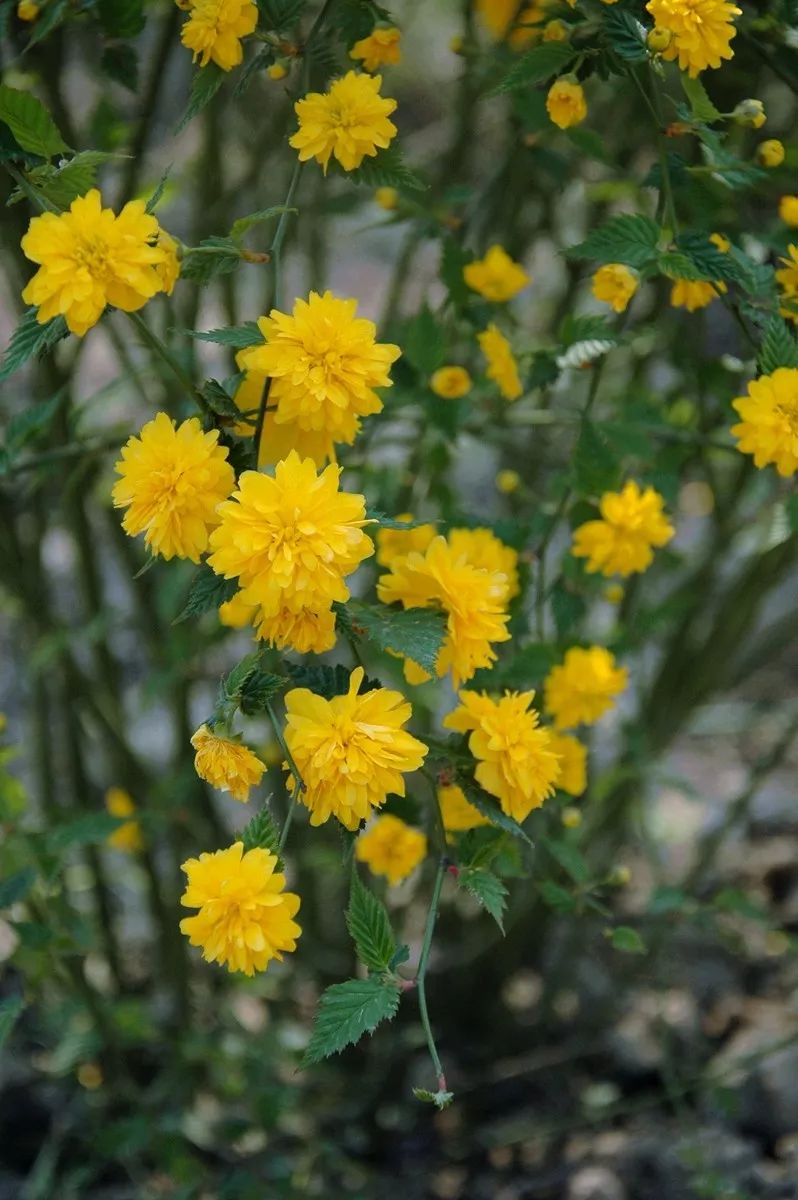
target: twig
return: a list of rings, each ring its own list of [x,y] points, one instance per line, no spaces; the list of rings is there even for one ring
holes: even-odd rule
[[[428,913],[416,979],[420,1016],[437,1081],[438,1090],[442,1093],[447,1092],[447,1083],[430,1024],[426,993],[426,974],[437,916],[442,884],[447,865],[446,856],[441,856],[438,866]]]

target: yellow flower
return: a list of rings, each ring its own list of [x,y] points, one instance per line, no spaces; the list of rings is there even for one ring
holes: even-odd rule
[[[298,798],[310,809],[310,824],[318,826],[334,816],[348,829],[353,830],[377,808],[381,807],[389,794],[405,795],[404,774],[419,769],[427,753],[427,747],[402,728],[412,716],[411,706],[398,692],[379,687],[358,695],[365,673],[359,666],[351,673],[348,694],[326,699],[304,688],[292,689],[285,696],[286,716],[285,739],[305,785]],[[293,778],[287,786],[293,789]]]
[[[373,72],[383,65],[395,65],[401,61],[400,30],[394,27],[379,27],[374,29],[371,35],[360,40],[353,45],[349,53],[351,59],[361,61],[364,69],[369,72]]]
[[[731,248],[731,241],[727,236],[719,232],[715,232],[710,235],[708,240],[722,253],[728,253]]]
[[[713,282],[676,279],[673,283],[670,296],[670,302],[673,307],[685,307],[690,313],[705,307],[727,291],[725,283],[718,281]]]
[[[560,761],[551,744],[553,734],[547,729],[539,727],[539,713],[531,706],[535,692],[514,693],[506,691],[500,699],[494,701],[486,694],[464,690],[459,693],[461,706],[444,718],[444,727],[469,734],[469,750],[477,761],[475,777],[484,789],[499,800],[502,811],[522,822],[533,809],[540,807],[548,796],[553,795],[555,782],[560,772]]]
[[[491,666],[496,659],[493,643],[510,639],[507,630],[508,615],[504,608],[508,586],[507,576],[500,571],[491,571],[472,565],[464,554],[456,552],[442,536],[435,536],[423,554],[414,552],[394,560],[389,573],[378,580],[378,596],[384,603],[401,602],[405,608],[422,607],[441,607],[447,615],[447,634],[436,664],[437,675],[442,676],[451,668],[456,686],[472,677],[478,668]],[[427,678],[423,671],[415,670],[409,676],[412,683]]]
[[[144,200],[130,201],[116,217],[111,209],[103,209],[100,191],[92,189],[84,195],[73,200],[68,211],[59,215],[49,212],[33,218],[21,243],[22,252],[40,267],[21,294],[25,302],[38,307],[37,320],[44,324],[60,313],[73,333],[81,337],[96,324],[108,304],[128,312],[136,311],[164,287],[160,271],[170,260],[170,251],[157,239],[160,232],[156,218],[146,213]]]
[[[707,67],[718,68],[723,60],[729,60],[734,56],[729,44],[735,35],[734,18],[741,15],[742,10],[728,0],[649,0],[645,8],[653,18],[657,27],[668,31],[672,36],[671,42],[663,52],[663,57],[668,61],[678,60],[679,68],[694,78]]]
[[[502,39],[514,21],[518,8],[518,0],[475,0],[475,8],[476,12],[487,31],[497,40]]]
[[[160,413],[125,444],[115,468],[119,477],[112,491],[114,507],[127,509],[122,522],[125,531],[130,537],[145,532],[145,544],[152,553],[166,558],[186,558],[196,563],[208,547],[210,530],[218,524],[217,507],[230,493],[235,483],[235,475],[227,460],[228,450],[218,445],[218,430],[204,433],[197,418],[190,418],[177,427],[168,415]]]
[[[181,40],[184,46],[193,51],[193,62],[198,60],[202,68],[212,61],[224,71],[229,71],[243,62],[242,38],[255,31],[258,19],[258,10],[254,0],[193,0],[189,12],[189,17],[182,29]]]
[[[515,262],[499,244],[491,246],[484,258],[468,264],[464,267],[463,276],[468,287],[477,292],[486,299],[493,302],[502,302],[511,299],[532,281],[521,265]]]
[[[791,477],[798,469],[798,368],[777,368],[773,373],[749,382],[746,396],[735,399],[732,405],[742,419],[730,431],[738,440],[738,450],[751,455],[757,468],[762,468],[772,463],[782,477]]]
[[[587,559],[586,568],[589,573],[599,572],[606,577],[618,574],[624,577],[646,570],[653,560],[653,548],[665,546],[674,535],[674,530],[663,511],[664,501],[661,495],[649,486],[643,492],[635,481],[628,481],[621,492],[605,492],[600,499],[601,519],[589,521],[581,525],[573,533],[572,555]]]
[[[458,785],[453,784],[439,787],[437,793],[437,798],[443,822],[444,828],[447,833],[465,831],[490,824],[489,819],[482,814],[467,798],[464,792]]]
[[[327,93],[311,93],[294,104],[300,128],[289,140],[289,144],[298,151],[301,162],[315,158],[326,174],[330,158],[334,156],[346,172],[357,169],[366,157],[374,157],[380,149],[387,149],[397,132],[396,126],[388,119],[397,107],[397,101],[380,96],[381,77],[350,71],[342,78],[333,81]]]
[[[266,768],[259,758],[240,741],[217,735],[204,723],[191,737],[191,745],[196,750],[194,764],[198,776],[219,791],[227,791],[237,802],[246,803],[249,799],[250,788],[258,786]]]
[[[521,483],[521,478],[517,471],[506,469],[498,472],[495,481],[496,486],[498,491],[506,495],[511,494],[517,490]]]
[[[593,275],[592,290],[593,294],[597,299],[610,305],[616,313],[624,312],[638,288],[638,278],[636,273],[623,264],[613,263],[601,266]]]
[[[436,535],[436,527],[432,524],[421,524],[408,529],[380,528],[376,534],[377,550],[376,560],[380,565],[389,566],[397,559],[415,551],[423,553]],[[415,519],[411,513],[402,513],[395,519],[399,521],[411,522]]]
[[[278,62],[270,65],[266,71],[268,78],[274,81],[280,81],[286,77],[288,73],[286,66],[282,63]]]
[[[563,663],[552,668],[544,683],[544,708],[553,718],[557,729],[567,729],[582,724],[592,724],[614,706],[614,698],[626,688],[628,680],[628,670],[616,666],[614,657],[606,648],[595,646],[588,649],[572,648],[566,652]]]
[[[551,750],[560,758],[559,771],[556,781],[556,788],[575,797],[581,796],[587,788],[587,748],[572,735],[554,733],[551,737]]]
[[[784,305],[780,310],[781,314],[794,322],[798,322],[798,309],[795,304],[798,299],[798,246],[792,244],[788,245],[788,257],[779,260],[783,267],[775,272],[779,286],[780,298]]]
[[[252,471],[243,472],[231,499],[218,507],[220,523],[211,536],[209,565],[220,575],[239,578],[243,602],[259,608],[265,618],[277,617],[285,607],[296,613],[309,609],[317,613],[328,611],[332,603],[350,598],[344,580],[374,549],[371,539],[362,531],[366,523],[364,496],[339,491],[340,468],[332,465],[318,473],[312,461],[291,452],[286,460],[276,465],[274,477]]]
[[[761,167],[771,169],[779,167],[784,161],[785,157],[785,150],[782,142],[777,139],[770,139],[761,143],[758,147],[756,153],[757,161]]]
[[[486,330],[477,335],[477,339],[488,364],[486,372],[488,378],[495,382],[504,398],[511,401],[521,396],[523,392],[517,365],[510,343],[494,323],[490,323]]]
[[[375,202],[386,211],[394,211],[398,206],[399,198],[399,194],[396,188],[384,186],[376,189],[374,195]]]
[[[779,205],[779,218],[786,224],[792,228],[798,227],[798,196],[794,195],[785,195],[780,198]]]
[[[32,22],[38,17],[40,10],[40,5],[32,0],[19,0],[16,12],[19,19],[25,22]]]
[[[239,629],[253,622],[257,610],[242,599],[242,593],[238,592],[228,601],[221,604],[218,611],[220,623],[228,628]]]
[[[140,826],[137,820],[131,819],[118,826],[107,838],[107,844],[115,849],[125,852],[135,852],[141,849],[143,845],[143,840]],[[130,794],[122,788],[112,787],[105,792],[105,806],[108,813],[117,818],[132,818],[137,810]]]
[[[334,612],[329,608],[319,611],[312,607],[295,609],[285,606],[276,613],[266,616],[259,610],[256,620],[256,637],[269,642],[277,649],[291,649],[301,653],[323,653],[333,648],[336,642],[336,624]]]
[[[455,528],[451,530],[447,540],[454,555],[464,557],[469,564],[480,569],[503,574],[506,582],[503,592],[504,602],[508,601],[520,593],[520,585],[518,575],[518,554],[513,548],[505,544],[488,528]]]
[[[444,366],[433,373],[430,382],[430,387],[434,394],[442,398],[451,399],[459,399],[466,395],[472,386],[472,380],[467,370],[458,366]]]
[[[545,4],[535,3],[524,6],[520,13],[518,0],[476,0],[475,9],[484,27],[493,38],[498,41],[508,36],[508,43],[513,50],[524,49],[539,36],[540,31],[533,27],[545,18]]]
[[[389,886],[395,886],[408,877],[423,860],[427,852],[427,839],[423,832],[411,827],[394,815],[386,814],[379,817],[358,838],[355,844],[355,856],[358,861],[365,863],[373,874],[386,877]]]
[[[164,260],[155,267],[163,292],[167,295],[171,295],[180,273],[180,262],[177,242],[165,231],[161,229],[157,244],[164,253]]]
[[[526,6],[521,10],[507,39],[509,47],[515,51],[523,50],[538,40],[542,32],[545,39],[545,32],[540,28],[546,17],[546,0],[543,3],[534,3]]]
[[[294,951],[302,929],[293,920],[301,904],[297,894],[285,892],[285,875],[275,872],[278,862],[277,856],[259,847],[245,852],[241,841],[226,849],[201,855],[184,863],[182,868],[187,876],[187,887],[181,899],[183,906],[200,910],[196,914],[181,921],[180,928],[194,946],[202,947],[204,960],[226,965],[231,972],[238,971],[250,976],[267,968],[272,959],[281,960],[284,952]]]
[[[579,124],[585,120],[588,112],[583,90],[580,84],[571,78],[564,77],[556,80],[549,90],[546,100],[546,108],[552,122],[561,129],[566,129]]]
[[[547,42],[554,41],[558,42],[567,41],[569,37],[569,31],[567,26],[559,19],[548,21],[543,30],[543,36],[542,41]]]
[[[308,300],[297,299],[291,315],[275,309],[257,322],[265,342],[239,352],[236,362],[247,374],[247,382],[239,388],[236,401],[243,411],[258,409],[264,380],[271,379],[269,406],[276,406],[265,421],[259,462],[276,462],[292,448],[320,464],[335,456],[334,443],[353,444],[359,430],[361,417],[382,411],[383,404],[373,389],[391,386],[389,367],[401,355],[398,346],[376,342],[376,326],[369,320],[357,317],[357,301],[340,299],[328,291],[321,295],[311,291]]]

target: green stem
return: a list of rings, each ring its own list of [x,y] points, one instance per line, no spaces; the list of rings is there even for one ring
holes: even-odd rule
[[[283,732],[271,702],[267,700],[266,707],[268,716],[276,739],[288,763],[295,784],[294,795],[306,790],[306,786],[285,739]]]
[[[196,404],[196,392],[192,381],[159,337],[153,333],[138,312],[127,313],[129,319],[138,331],[142,339],[147,345],[168,367],[192,402]]]
[[[420,1016],[437,1081],[438,1091],[447,1092],[447,1083],[430,1024],[426,993],[426,975],[438,910],[443,880],[447,865],[447,860],[443,855],[439,861],[426,923],[416,979]]]
[[[289,806],[278,841],[278,851],[282,852],[288,837],[289,832],[293,821],[297,806],[296,789],[291,798]]]

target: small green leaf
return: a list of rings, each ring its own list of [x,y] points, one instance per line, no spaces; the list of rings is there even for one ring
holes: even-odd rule
[[[504,812],[494,798],[490,795],[473,779],[459,776],[457,782],[461,787],[470,803],[494,825],[526,843],[529,847],[533,848],[533,843],[522,827],[515,819]]]
[[[458,885],[462,887],[477,900],[482,907],[493,917],[503,934],[503,917],[506,904],[507,889],[499,878],[491,872],[482,868],[468,868],[460,871],[457,878]]]
[[[239,588],[237,579],[227,580],[213,572],[207,564],[203,564],[198,569],[192,580],[185,606],[173,623],[177,624],[191,617],[200,615],[212,609],[218,609],[221,604],[231,599]]]
[[[542,82],[562,72],[575,55],[575,51],[569,44],[561,42],[548,42],[527,51],[513,66],[498,86],[493,90],[497,93],[505,93],[528,87]]]
[[[217,415],[238,421],[242,420],[242,414],[233,397],[223,384],[213,378],[205,381],[199,390],[199,394],[209,409]]]
[[[603,263],[617,262],[637,268],[645,267],[655,258],[661,233],[658,225],[651,219],[639,214],[620,216],[612,219],[592,232],[584,242],[568,248],[565,252],[568,257],[590,259]]]
[[[99,18],[104,31],[109,37],[128,38],[136,37],[144,28],[145,24],[144,5],[143,0],[98,0],[97,7]]]
[[[693,117],[697,121],[709,124],[722,119],[722,115],[711,100],[700,77],[691,78],[686,72],[682,71],[680,75],[682,86],[690,105]]]
[[[67,336],[68,331],[63,317],[57,317],[45,324],[39,324],[36,318],[37,309],[29,309],[12,336],[0,366],[0,382],[4,381],[33,356],[42,354],[56,345],[58,341]]]
[[[418,314],[407,323],[402,340],[404,358],[423,376],[431,375],[445,360],[446,343],[441,326],[425,304]]]
[[[585,419],[582,423],[573,458],[573,469],[576,488],[581,495],[596,496],[614,487],[619,482],[619,464],[604,437],[593,422]]]
[[[333,667],[326,664],[316,665],[286,663],[285,667],[292,682],[295,687],[306,688],[316,694],[328,699],[338,695],[344,695],[348,692],[351,672],[341,664],[337,664]],[[382,686],[379,680],[365,677],[360,687],[360,694]]]
[[[631,927],[625,926],[618,926],[613,929],[605,931],[613,947],[621,952],[636,954],[644,954],[648,951],[639,933]]]
[[[360,633],[384,650],[390,650],[410,659],[431,674],[435,673],[437,658],[445,637],[446,629],[446,617],[442,612],[432,609],[399,609],[352,600],[342,607],[355,633]]]
[[[542,880],[538,886],[545,903],[556,911],[563,912],[572,912],[575,907],[575,901],[572,895],[563,887],[551,880]]]
[[[263,13],[265,28],[272,30],[287,32],[293,29],[300,19],[306,4],[306,0],[261,0],[260,7]]]
[[[44,106],[32,93],[15,89],[0,83],[0,120],[8,126],[17,142],[22,149],[46,159],[69,150],[54,121]]]
[[[257,211],[236,220],[233,224],[230,231],[230,237],[234,243],[239,243],[244,236],[251,228],[269,221],[287,212],[297,213],[298,209],[289,209],[282,205]]]
[[[187,249],[181,268],[181,277],[203,286],[219,276],[232,273],[241,263],[242,259],[240,250],[230,237],[211,236],[202,240],[198,246]]]
[[[550,837],[542,837],[541,842],[545,849],[560,865],[575,883],[582,884],[586,882],[589,877],[589,869],[580,851],[570,842],[561,839]]]
[[[36,878],[36,872],[29,866],[8,876],[0,882],[0,910],[7,908],[25,898],[32,888]]]
[[[368,520],[377,521],[382,528],[393,530],[400,530],[404,531],[414,529],[426,524],[435,524],[435,521],[417,520],[403,520],[390,517],[380,511],[372,509],[367,509],[366,515]]]
[[[356,184],[374,188],[385,186],[420,191],[427,190],[427,185],[405,162],[400,148],[395,143],[385,149],[378,151],[377,156],[365,158],[360,166],[354,171],[344,172],[347,178]]]
[[[605,34],[614,52],[627,62],[641,62],[646,60],[647,54],[645,43],[645,29],[635,18],[631,12],[621,9],[609,8],[602,13],[602,22]]]
[[[264,340],[263,336],[255,322],[248,322],[243,325],[204,331],[178,331],[198,340],[227,346],[232,348],[239,349],[263,344]]]
[[[370,971],[382,974],[390,970],[397,948],[387,911],[384,905],[360,880],[353,870],[349,906],[346,913],[347,927],[354,941],[359,961]]]
[[[8,421],[5,436],[5,448],[9,454],[14,454],[41,435],[49,430],[55,417],[66,399],[66,391],[63,389],[54,396],[15,415]]]
[[[0,1000],[0,1050],[3,1047],[25,1007],[25,1002],[23,998],[18,996],[10,996]]]
[[[74,847],[102,843],[124,822],[107,812],[101,811],[79,817],[50,831],[46,837],[48,849],[53,852],[61,852]]]
[[[224,81],[226,73],[213,63],[209,64],[198,69],[193,80],[189,100],[185,111],[174,133],[180,133],[190,121],[200,113],[214,97]]]
[[[279,834],[271,813],[268,802],[266,802],[261,809],[239,833],[237,839],[242,842],[245,852],[255,848],[262,848],[277,856],[279,865],[280,854],[279,847]]]
[[[322,994],[312,1036],[302,1061],[302,1066],[308,1066],[342,1050],[347,1046],[358,1042],[365,1033],[372,1033],[378,1024],[395,1016],[399,1006],[400,990],[398,985],[373,977],[362,980],[351,980],[328,987]]]
[[[415,1098],[424,1103],[431,1103],[441,1111],[451,1105],[455,1097],[453,1092],[440,1090],[434,1093],[426,1089],[418,1087],[413,1087],[413,1094]]]
[[[240,709],[243,714],[249,716],[255,715],[265,710],[269,701],[286,689],[288,681],[285,677],[261,670],[257,670],[250,674],[242,686],[240,691],[239,704]]]
[[[760,374],[769,374],[781,367],[798,368],[798,343],[784,319],[774,314],[766,327],[758,358],[758,365]]]

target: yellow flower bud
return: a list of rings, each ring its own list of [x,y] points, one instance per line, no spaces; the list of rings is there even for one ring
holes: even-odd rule
[[[80,1064],[77,1070],[76,1074],[78,1082],[84,1089],[92,1091],[96,1090],[102,1085],[104,1077],[101,1069],[97,1063],[91,1062]]]
[[[434,394],[444,399],[459,399],[466,395],[471,388],[472,382],[470,375],[465,369],[459,366],[447,365],[435,371],[430,380],[430,387]]]
[[[28,22],[35,21],[39,14],[40,10],[40,5],[32,0],[20,0],[17,6],[17,16],[21,21]]]
[[[783,144],[778,139],[769,139],[758,146],[756,154],[757,161],[760,166],[771,169],[779,167],[784,162],[785,152]]]
[[[628,885],[631,880],[631,871],[627,865],[618,865],[612,871],[608,877],[607,881],[610,886],[621,887]]]
[[[745,99],[737,104],[732,113],[732,118],[737,124],[758,129],[766,123],[766,115],[763,103],[760,99]]]
[[[396,189],[392,187],[380,187],[375,191],[374,198],[377,204],[386,211],[392,211],[396,209],[398,205],[399,195]]]
[[[461,54],[463,50],[464,40],[461,35],[455,35],[450,39],[449,48],[454,54]]]
[[[784,223],[793,228],[798,227],[798,196],[794,195],[783,195],[779,202],[779,217]]]
[[[496,486],[499,492],[503,494],[510,494],[516,491],[520,485],[521,481],[520,475],[516,471],[509,469],[498,471],[495,481]]]
[[[615,604],[620,604],[624,596],[624,589],[622,585],[618,584],[612,584],[604,588],[603,597],[608,603]]]
[[[274,81],[278,81],[284,79],[288,73],[286,66],[280,62],[276,62],[267,68],[266,73],[269,78]]]
[[[561,816],[561,820],[564,827],[570,829],[578,828],[582,823],[582,813],[576,808],[572,806],[567,806],[562,811]]]
[[[569,36],[568,28],[561,20],[555,19],[548,22],[543,30],[543,42],[560,42],[567,41]]]
[[[652,53],[659,54],[663,53],[671,43],[672,35],[670,31],[664,28],[654,27],[647,35],[646,41],[649,49]]]

